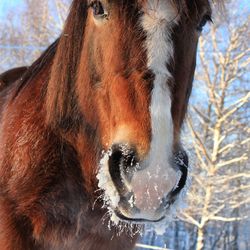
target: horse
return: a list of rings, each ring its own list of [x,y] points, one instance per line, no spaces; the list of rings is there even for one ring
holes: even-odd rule
[[[146,223],[161,223],[170,217],[186,189],[188,174],[188,157],[181,143],[180,135],[190,96],[195,68],[198,39],[205,24],[211,20],[211,5],[208,0],[73,0],[62,34],[33,64],[21,71],[12,79],[7,81],[0,93],[0,250],[65,249],[104,250],[133,249],[139,236],[138,228]]]
[[[9,70],[0,75],[0,91],[6,87],[6,86],[19,79],[24,73],[27,69],[27,67],[23,66],[24,67],[20,67]]]

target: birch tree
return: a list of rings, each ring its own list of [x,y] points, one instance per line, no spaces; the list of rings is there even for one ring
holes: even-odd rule
[[[28,0],[24,0],[20,2],[23,7],[17,12],[11,12],[6,14],[6,19],[0,21],[0,62],[1,60],[0,69],[0,73],[7,69],[19,66],[30,65],[47,47],[50,44],[59,36],[67,13],[70,2],[70,0],[54,0],[50,1]]]
[[[250,187],[250,179],[249,156],[250,137],[249,118],[250,108],[249,110],[250,89],[248,84],[247,73],[249,69],[249,58],[250,50],[247,43],[249,36],[249,15],[242,22],[223,26],[213,25],[207,33],[200,39],[199,56],[199,66],[196,78],[196,89],[195,94],[201,96],[192,104],[187,121],[187,126],[189,134],[188,144],[192,141],[191,148],[193,152],[193,183],[189,198],[189,209],[180,217],[197,228],[197,236],[196,249],[200,250],[205,248],[207,229],[213,225],[220,225],[224,228],[224,223],[236,223],[240,221],[249,219]],[[214,235],[214,242],[217,236],[220,232],[216,231]]]

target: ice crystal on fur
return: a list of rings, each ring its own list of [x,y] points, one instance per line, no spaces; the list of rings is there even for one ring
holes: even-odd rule
[[[101,160],[97,176],[99,182],[98,185],[100,189],[103,193],[99,198],[103,199],[103,208],[107,209],[107,212],[103,218],[103,222],[108,221],[108,226],[110,230],[113,226],[116,228],[116,232],[119,236],[122,232],[126,232],[132,236],[139,233],[143,233],[143,230],[145,223],[136,223],[124,221],[115,215],[114,210],[117,205],[118,205],[120,198],[118,193],[114,185],[113,185],[108,166],[109,157],[111,156],[112,150],[106,151],[108,152],[103,152],[103,156]],[[150,223],[150,225],[158,234],[162,234],[165,232],[165,228],[176,216],[178,211],[186,206],[185,200],[187,191],[190,185],[190,179],[189,174],[186,185],[178,195],[177,199],[174,203],[170,205],[166,205],[166,210],[165,217],[162,221],[158,222]],[[176,165],[187,167],[184,162],[184,156],[181,151],[176,154],[174,161]],[[133,195],[132,195],[129,201],[131,207],[135,206],[135,199]],[[178,175],[179,175],[178,180],[174,189],[176,189],[179,181],[181,177],[181,173],[179,170]],[[128,153],[125,146],[123,153],[126,154]],[[157,188],[157,185],[154,187]]]
[[[115,207],[118,205],[120,198],[118,193],[116,189],[113,184],[112,179],[109,172],[108,162],[109,158],[112,153],[112,150],[110,150],[105,153],[103,151],[103,156],[100,162],[100,164],[99,171],[97,175],[98,183],[98,187],[102,190],[104,191],[104,197],[103,197],[105,205],[111,206],[111,205]]]

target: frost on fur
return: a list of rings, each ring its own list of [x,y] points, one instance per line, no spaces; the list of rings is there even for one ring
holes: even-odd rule
[[[136,223],[124,221],[115,215],[114,209],[118,206],[120,199],[118,192],[113,184],[109,171],[108,164],[109,158],[112,154],[112,150],[106,151],[108,152],[103,152],[103,156],[101,160],[97,176],[98,182],[98,186],[103,192],[102,198],[103,202],[103,208],[107,208],[107,213],[103,218],[103,222],[108,221],[108,225],[109,229],[115,227],[115,230],[118,235],[125,231],[132,236],[139,233],[143,233],[145,223]],[[147,227],[147,231],[150,228],[156,231],[156,233],[160,235],[164,233],[167,225],[168,224],[175,219],[178,211],[186,207],[186,203],[185,200],[187,191],[190,185],[190,179],[188,174],[186,186],[182,189],[174,203],[166,207],[165,217],[162,221],[158,222],[150,223],[146,223]],[[175,157],[174,161],[176,165],[187,167],[184,162],[184,156],[180,150]],[[134,205],[134,198],[135,197],[131,196],[129,203],[132,208]],[[179,170],[178,174],[179,176],[178,181],[179,181],[181,177],[181,173]],[[174,189],[178,187],[178,182],[177,183]]]
[[[110,149],[109,151],[103,154],[103,158],[101,159],[100,164],[99,171],[97,175],[98,183],[98,187],[102,190],[104,191],[104,195],[103,200],[105,204],[105,205],[110,206],[112,206],[111,205],[115,207],[118,205],[120,198],[118,193],[115,187],[114,186],[109,172],[108,163],[109,158],[112,153],[112,152]]]

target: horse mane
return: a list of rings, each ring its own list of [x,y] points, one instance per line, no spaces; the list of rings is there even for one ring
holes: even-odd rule
[[[48,124],[54,125],[62,120],[68,119],[68,115],[76,112],[76,105],[74,85],[76,79],[78,64],[79,64],[80,54],[82,47],[87,14],[87,0],[74,0],[71,5],[69,14],[66,20],[63,31],[60,37],[53,42],[31,66],[27,70],[18,83],[17,89],[14,98],[16,98],[21,92],[23,88],[33,82],[32,80],[49,64],[52,64],[49,73],[49,79],[47,83],[46,93],[47,95],[46,99],[47,119]]]
[[[16,92],[14,97],[17,97],[24,87],[29,84],[34,77],[46,66],[48,62],[50,62],[53,58],[55,54],[59,39],[56,39],[41,55],[35,62],[33,62],[31,66],[27,67],[27,69],[20,79],[18,85]]]
[[[78,113],[77,102],[75,92],[75,85],[81,50],[82,50],[84,34],[87,16],[87,0],[80,1],[78,0],[74,0],[71,6],[69,15],[66,21],[65,27],[57,45],[57,49],[52,66],[50,78],[47,89],[46,107],[47,109],[47,122],[52,125],[67,119],[74,114]]]

